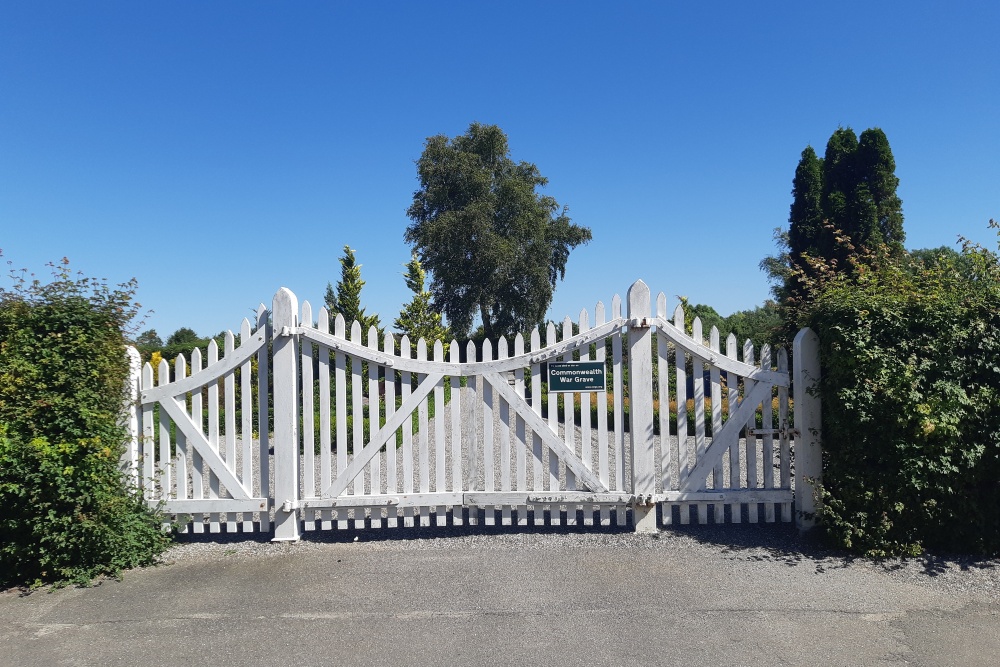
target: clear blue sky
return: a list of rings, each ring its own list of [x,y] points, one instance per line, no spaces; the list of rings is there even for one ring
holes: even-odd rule
[[[0,248],[13,265],[43,272],[45,262],[68,256],[76,269],[117,282],[137,277],[141,303],[155,312],[145,322],[164,337],[184,325],[205,336],[232,328],[283,285],[318,306],[327,282],[339,278],[338,258],[345,243],[356,249],[366,282],[363,303],[389,324],[409,297],[403,281],[405,212],[417,183],[414,163],[428,135],[462,133],[472,121],[497,124],[508,133],[514,159],[535,162],[550,182],[545,192],[568,206],[575,222],[592,228],[594,240],[570,256],[566,280],[558,285],[550,316],[558,320],[625,291],[637,277],[670,296],[683,295],[727,314],[763,303],[769,287],[757,263],[774,249],[771,230],[787,223],[792,174],[807,143],[821,152],[837,126],[882,127],[895,153],[909,249],[954,244],[959,233],[996,249],[987,219],[1000,217],[1000,2],[861,2],[601,3],[593,2],[28,2],[0,2]]]

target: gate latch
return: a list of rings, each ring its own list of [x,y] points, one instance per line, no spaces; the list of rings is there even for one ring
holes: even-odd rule
[[[793,437],[797,437],[800,432],[796,429],[783,426],[777,429],[771,428],[752,428],[748,429],[748,435],[753,436],[768,436],[766,435],[777,436],[782,439]]]

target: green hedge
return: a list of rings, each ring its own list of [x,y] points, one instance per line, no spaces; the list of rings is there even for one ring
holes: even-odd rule
[[[129,487],[118,468],[126,437],[120,421],[128,374],[125,334],[138,306],[133,301],[134,283],[112,288],[102,281],[72,277],[66,263],[54,268],[53,282],[28,281],[16,273],[12,290],[0,289],[0,532],[0,586],[80,583],[100,574],[116,574],[123,568],[151,562],[168,545],[169,537],[161,532],[162,519],[147,509],[137,489]]]
[[[821,337],[824,473],[819,518],[822,526],[838,545],[869,556],[914,555],[927,548],[986,554],[1000,553],[1000,265],[995,254],[968,244],[961,255],[947,253],[933,262],[889,261],[878,269],[863,270],[856,279],[839,278],[818,289],[807,323]]]

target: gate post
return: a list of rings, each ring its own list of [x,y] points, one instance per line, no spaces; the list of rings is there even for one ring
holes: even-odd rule
[[[815,526],[814,514],[816,509],[815,484],[822,481],[821,418],[821,403],[819,393],[820,370],[819,341],[817,334],[808,328],[802,328],[793,340],[793,392],[795,428],[796,432],[794,454],[795,476],[795,492],[794,496],[796,520],[801,532]]]
[[[274,478],[273,500],[275,508],[275,520],[273,541],[291,541],[299,539],[298,513],[295,507],[299,498],[298,479],[298,380],[297,357],[298,337],[292,333],[297,325],[298,302],[294,294],[283,286],[274,296],[272,309],[273,327],[273,400],[274,420],[273,424]]]
[[[656,461],[654,444],[651,342],[651,307],[650,290],[644,282],[640,280],[631,285],[627,295],[628,305],[627,313],[629,321],[628,331],[629,389],[632,493],[636,500],[633,504],[633,526],[636,532],[656,532],[656,504],[646,497],[655,494],[655,467]]]
[[[129,377],[127,383],[127,392],[123,407],[122,421],[127,430],[128,438],[120,462],[120,468],[131,487],[138,488],[140,484],[139,463],[139,447],[140,429],[138,405],[140,395],[142,362],[138,350],[133,346],[128,346],[126,350],[129,361]]]

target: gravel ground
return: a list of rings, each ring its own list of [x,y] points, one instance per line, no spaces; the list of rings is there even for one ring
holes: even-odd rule
[[[713,555],[736,561],[780,562],[792,567],[814,568],[818,572],[839,568],[859,568],[918,585],[972,596],[991,602],[1000,601],[1000,559],[986,560],[942,554],[902,560],[869,561],[826,550],[788,524],[720,524],[673,526],[656,535],[639,535],[620,525],[576,527],[556,526],[467,526],[443,525],[392,528],[357,528],[351,520],[347,529],[306,531],[297,543],[271,543],[268,535],[223,532],[184,535],[164,556],[165,562],[214,561],[249,558],[264,558],[296,552],[330,549],[333,544],[354,543],[369,551],[490,549],[551,550],[569,547],[616,549],[635,558],[635,552],[652,552],[664,558]],[[494,410],[494,463],[496,488],[500,490],[500,410]],[[434,425],[428,429],[428,466],[430,490],[435,490],[436,466]],[[450,482],[451,460],[451,426],[445,428],[446,468]],[[403,490],[403,450],[395,450],[399,492]],[[415,480],[419,480],[418,434],[414,434],[413,467]],[[388,456],[380,455],[380,475],[384,491],[388,473]],[[516,442],[512,432],[509,464],[513,478],[516,470]],[[474,488],[485,489],[484,467],[479,460]],[[532,486],[532,457],[527,457],[527,485]],[[547,452],[541,469],[547,486],[549,465]],[[674,451],[671,467],[676,480],[676,438],[672,438]],[[321,479],[320,456],[315,457],[315,479]],[[559,471],[560,487],[564,489],[566,473],[564,464]],[[595,469],[598,443],[596,431],[592,436]],[[581,432],[575,427],[576,452],[580,453]],[[476,423],[476,433],[482,441],[483,426],[481,418]],[[778,446],[775,442],[775,479],[778,480]],[[742,478],[747,479],[746,456],[741,459]],[[610,469],[615,470],[614,447],[610,447]],[[763,484],[763,466],[758,465],[758,484]],[[370,471],[365,473],[365,489],[370,489]],[[254,460],[254,473],[259,476],[259,461]],[[727,454],[725,484],[729,482]],[[659,438],[655,439],[656,452],[660,451]],[[740,441],[741,451],[745,452],[746,441]],[[758,442],[759,456],[764,456]]]
[[[619,528],[578,529],[558,528],[422,527],[393,530],[320,531],[307,533],[296,543],[271,543],[266,536],[227,534],[192,536],[172,547],[164,556],[164,562],[222,562],[237,559],[265,558],[293,553],[330,551],[347,542],[373,554],[389,551],[460,551],[466,549],[533,550],[543,553],[566,548],[601,548],[621,551],[623,558],[636,559],[642,553],[659,558],[719,558],[732,561],[772,563],[813,570],[817,573],[844,568],[874,572],[893,579],[948,593],[966,595],[988,603],[1000,603],[1000,559],[983,559],[943,554],[925,555],[917,558],[874,561],[856,558],[824,548],[808,536],[800,537],[795,527],[780,524],[722,525],[673,527],[653,535],[638,534]]]

